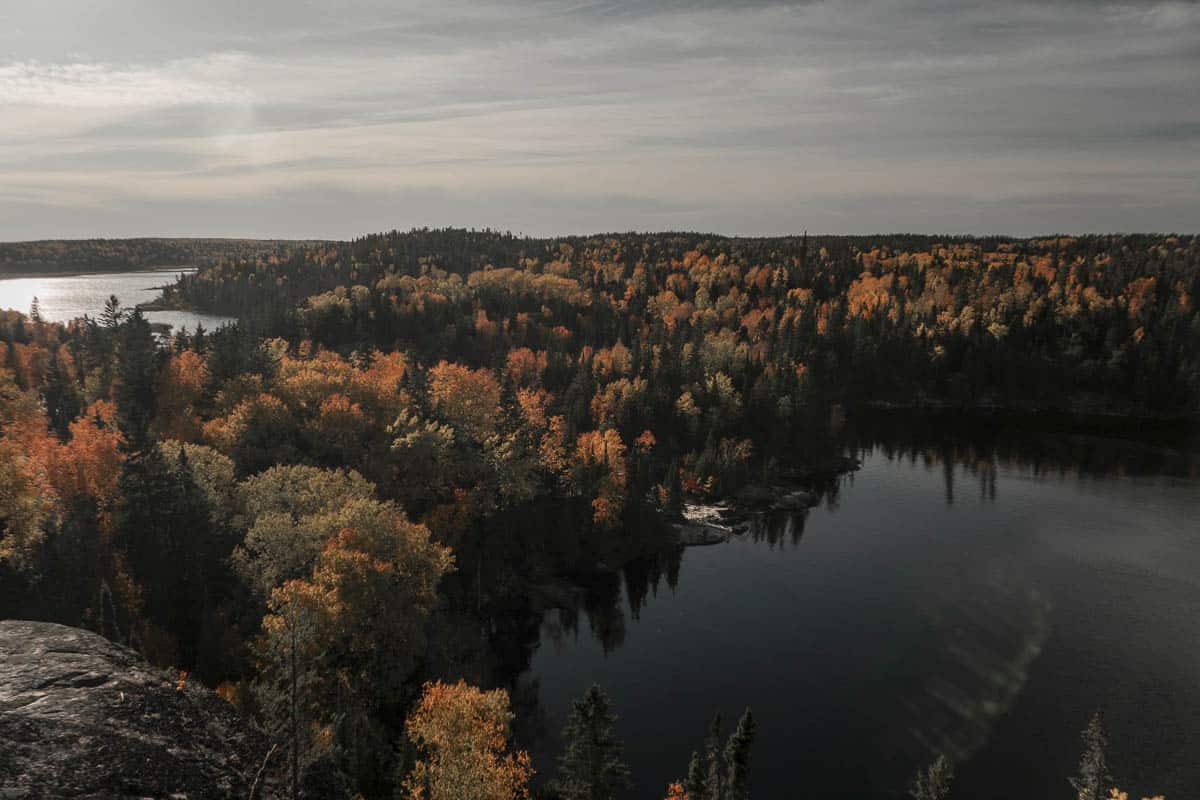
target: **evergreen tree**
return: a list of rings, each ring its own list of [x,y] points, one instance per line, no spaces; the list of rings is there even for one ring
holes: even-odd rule
[[[751,711],[748,707],[739,721],[738,726],[726,745],[725,754],[727,783],[726,800],[745,800],[749,797],[748,784],[749,754],[755,737],[756,727]]]
[[[1081,734],[1084,744],[1084,751],[1081,758],[1078,775],[1070,780],[1079,800],[1101,800],[1106,797],[1112,782],[1108,769],[1106,757],[1107,741],[1103,726],[1102,712],[1095,712],[1091,717],[1087,727]]]
[[[121,323],[125,313],[121,309],[119,300],[115,295],[111,295],[106,301],[100,318],[100,322],[103,327],[110,331],[115,331]]]
[[[699,753],[694,753],[690,762],[687,777],[683,784],[689,800],[745,800],[749,797],[748,782],[749,755],[756,733],[756,728],[751,711],[747,708],[740,720],[735,731],[727,741],[723,750],[720,743],[721,723],[720,714],[714,716],[706,739],[703,758]]]
[[[127,454],[143,453],[152,447],[150,427],[155,410],[155,379],[157,368],[157,350],[150,326],[139,310],[135,310],[117,330],[117,368],[115,398],[118,426],[124,438],[123,447]]]
[[[560,759],[559,791],[568,800],[615,800],[621,791],[629,788],[629,770],[622,758],[622,746],[613,734],[613,726],[617,718],[612,712],[609,699],[598,685],[593,685],[574,704],[563,735],[568,741],[566,750]]]
[[[927,768],[918,771],[910,784],[909,795],[913,800],[945,800],[949,797],[954,775],[953,764],[944,754],[938,756]]]
[[[709,734],[705,744],[705,761],[706,781],[708,793],[704,800],[725,800],[725,776],[721,757],[720,738],[722,720],[718,712],[710,724]]]
[[[76,419],[82,410],[81,400],[74,384],[64,368],[61,360],[59,350],[55,349],[47,368],[45,381],[44,398],[47,417],[51,427],[63,439],[67,439],[70,423]]]
[[[697,800],[705,800],[708,796],[708,784],[703,762],[700,753],[693,752],[689,765],[688,774],[684,784],[688,797]]]
[[[29,317],[31,321],[36,324],[41,324],[43,320],[40,312],[40,304],[36,295],[32,299]]]
[[[664,511],[670,518],[681,518],[683,510],[683,494],[678,457],[672,457],[665,478],[665,486],[667,493]]]

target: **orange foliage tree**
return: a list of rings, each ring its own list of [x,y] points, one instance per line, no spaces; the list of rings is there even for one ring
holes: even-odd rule
[[[461,681],[452,685],[438,681],[426,684],[422,698],[406,722],[406,734],[422,754],[403,785],[410,800],[514,800],[528,797],[528,782],[534,773],[525,751],[508,752],[509,725],[513,717],[507,692],[501,689],[484,692]]]
[[[484,369],[473,370],[461,365],[443,361],[429,370],[429,389],[431,405],[435,411],[460,432],[478,441],[482,441],[489,435],[495,432],[500,413],[501,387],[491,371]]]

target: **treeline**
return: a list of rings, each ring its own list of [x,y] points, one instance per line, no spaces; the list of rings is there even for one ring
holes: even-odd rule
[[[46,240],[18,242],[0,242],[0,275],[83,272],[105,272],[143,269],[152,267],[201,266],[213,265],[223,260],[240,260],[287,252],[309,243],[277,240],[160,238],[135,239]]]
[[[693,234],[638,234],[540,239],[466,230],[417,230],[295,250],[289,257],[263,257],[225,263],[184,278],[169,294],[175,300],[205,310],[241,315],[264,333],[347,351],[368,346],[407,350],[430,362],[445,357],[495,369],[514,348],[565,353],[575,360],[595,351],[626,347],[637,365],[633,376],[673,390],[722,372],[748,406],[756,398],[794,398],[801,382],[815,381],[840,400],[931,406],[1043,409],[1158,416],[1194,416],[1200,408],[1200,324],[1194,297],[1200,288],[1200,241],[1194,236],[1113,235],[1019,240],[915,236],[730,238]]]
[[[17,613],[90,627],[215,686],[269,729],[281,755],[272,772],[288,795],[392,797],[464,797],[461,786],[501,786],[478,797],[522,796],[532,766],[508,746],[508,698],[468,686],[428,690],[472,672],[482,686],[504,685],[470,663],[488,643],[528,653],[539,616],[508,609],[523,592],[517,571],[494,554],[511,537],[510,557],[531,564],[553,548],[577,547],[574,563],[624,563],[600,552],[663,549],[661,518],[678,513],[685,496],[726,496],[745,484],[813,470],[835,453],[842,405],[866,399],[968,401],[1075,403],[1092,387],[1114,408],[1194,415],[1197,392],[1197,241],[1185,237],[1064,239],[1035,242],[830,239],[730,240],[699,236],[622,236],[546,241],[460,231],[416,231],[222,262],[183,280],[167,299],[242,314],[246,324],[156,339],[143,316],[110,300],[102,314],[63,326],[0,311],[0,603]],[[728,786],[735,771],[727,745],[704,750],[698,772],[677,788],[698,800],[733,797],[698,785]],[[438,741],[469,723],[479,758],[440,757]],[[559,530],[535,538],[520,529],[550,504],[562,530],[592,534],[586,544]],[[620,638],[610,601],[586,608],[606,645]],[[657,585],[657,573],[630,584]]]

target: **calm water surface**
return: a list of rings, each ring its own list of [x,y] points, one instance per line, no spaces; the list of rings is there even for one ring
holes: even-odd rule
[[[860,471],[846,478],[835,496],[803,517],[771,519],[756,536],[685,552],[673,587],[660,579],[648,598],[625,579],[616,620],[604,620],[606,648],[583,621],[576,632],[548,612],[526,681],[536,688],[547,734],[535,745],[535,763],[552,775],[568,704],[595,680],[614,698],[639,798],[662,798],[667,782],[683,775],[714,711],[732,724],[745,706],[752,706],[760,729],[752,760],[754,797],[900,797],[913,770],[942,750],[959,758],[958,798],[1066,797],[1079,754],[1079,733],[1092,709],[1105,710],[1113,773],[1133,797],[1158,791],[1178,800],[1200,797],[1200,485],[1192,476],[1085,477],[1069,466],[1054,470],[915,449],[890,457],[870,448]]]
[[[64,323],[84,315],[98,317],[110,295],[115,295],[127,309],[155,299],[163,285],[173,283],[179,274],[195,270],[164,269],[159,270],[64,276],[47,276],[28,278],[0,278],[0,309],[12,309],[29,313],[33,298],[37,297],[41,316],[48,321]],[[151,311],[144,314],[151,322],[171,325],[174,331],[184,326],[193,331],[198,323],[212,331],[231,318],[181,311]]]

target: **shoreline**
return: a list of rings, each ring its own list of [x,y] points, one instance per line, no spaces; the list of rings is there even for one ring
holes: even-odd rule
[[[91,276],[154,273],[167,273],[194,272],[200,269],[194,265],[187,265],[175,266],[166,265],[160,266],[137,268],[102,269],[80,270],[18,272],[13,274],[0,273],[0,281],[57,278],[87,277]]]

